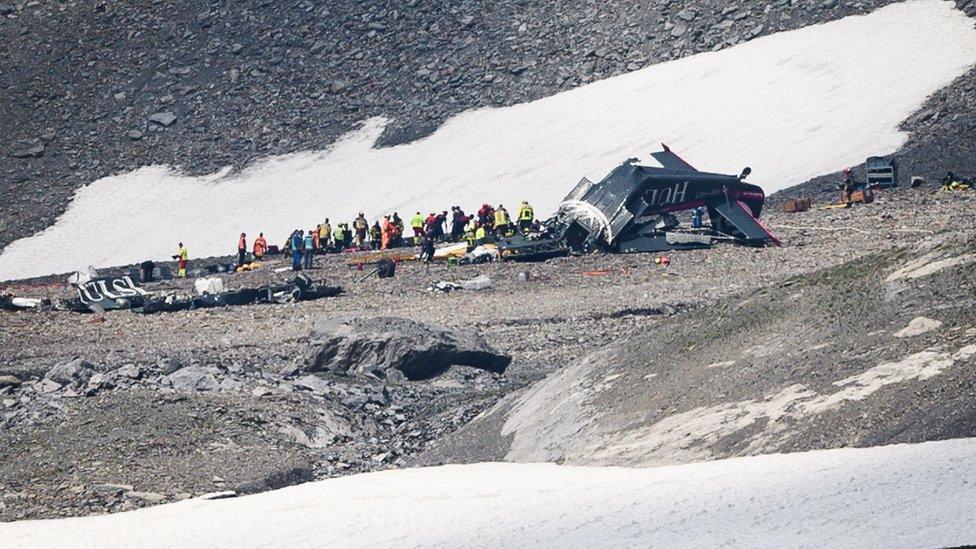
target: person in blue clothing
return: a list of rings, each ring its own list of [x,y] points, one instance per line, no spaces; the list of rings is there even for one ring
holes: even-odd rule
[[[290,241],[290,244],[292,256],[293,270],[297,271],[301,270],[304,242],[302,231],[296,229],[292,234]]]
[[[304,236],[304,268],[309,269],[313,268],[314,253],[315,249],[314,242],[314,229]]]

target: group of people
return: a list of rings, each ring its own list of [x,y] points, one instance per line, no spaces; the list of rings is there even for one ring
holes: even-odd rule
[[[405,223],[395,211],[370,225],[362,212],[350,223],[333,223],[328,219],[307,231],[295,229],[280,250],[291,256],[293,271],[313,268],[315,254],[338,252],[351,249],[362,250],[383,250],[407,246],[420,246],[432,256],[434,245],[439,242],[465,242],[472,248],[493,238],[504,238],[540,230],[541,224],[535,219],[533,207],[524,199],[519,205],[514,222],[502,203],[495,207],[484,203],[473,216],[466,214],[460,206],[453,206],[450,211],[430,212],[426,217],[418,211],[410,220],[411,235],[404,237]],[[249,248],[254,261],[261,261],[266,255],[280,249],[270,247],[264,234],[260,233]],[[237,263],[239,268],[248,264],[248,235],[243,232],[239,236]],[[185,278],[189,252],[181,241],[177,254],[172,257],[178,261],[179,275]]]
[[[302,251],[311,250],[315,253],[328,253],[351,249],[366,250],[383,250],[405,246],[421,246],[426,239],[435,242],[466,242],[470,244],[493,237],[500,238],[512,236],[517,232],[527,233],[538,226],[532,206],[524,199],[518,209],[514,223],[504,205],[499,204],[497,208],[484,203],[475,216],[466,214],[460,206],[452,206],[451,211],[431,212],[425,216],[418,210],[408,223],[412,233],[405,236],[405,223],[397,212],[374,221],[371,226],[362,212],[352,223],[332,223],[329,218],[304,235]],[[294,253],[297,249],[295,245],[298,241],[290,238],[284,248]]]

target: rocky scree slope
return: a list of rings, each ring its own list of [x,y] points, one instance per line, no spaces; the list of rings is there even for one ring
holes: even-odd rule
[[[0,0],[0,41],[11,46],[0,50],[0,153],[5,159],[0,175],[0,249],[51,224],[65,208],[74,189],[97,178],[151,164],[169,163],[191,173],[206,173],[228,165],[241,167],[256,157],[324,147],[371,115],[394,118],[381,142],[387,146],[425,136],[449,116],[469,108],[514,104],[656,63],[737,44],[768,33],[792,29],[877,9],[891,0],[802,2],[782,0],[773,2],[693,0],[654,3],[532,0],[494,2],[348,1],[329,2],[250,0],[241,2],[140,0],[135,2],[73,1],[52,3]],[[975,128],[956,123],[956,117],[969,112],[971,103],[951,102],[953,112],[925,118],[934,126],[924,139],[952,134],[949,150],[974,142]],[[976,2],[965,0],[956,5],[976,16]]]
[[[508,396],[488,412],[426,453],[421,463],[494,460],[565,462],[575,464],[646,466],[707,460],[734,456],[852,446],[867,446],[976,436],[976,300],[976,234],[951,232],[926,238],[912,248],[883,252],[712,304],[661,322],[651,331],[620,340],[580,360],[525,391]]]

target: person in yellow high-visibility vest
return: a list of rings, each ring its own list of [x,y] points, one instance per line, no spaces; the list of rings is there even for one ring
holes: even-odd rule
[[[507,210],[505,210],[504,206],[500,204],[494,212],[494,228],[498,237],[504,237],[509,230],[510,220]]]
[[[186,248],[182,242],[180,242],[177,254],[172,257],[178,261],[178,277],[182,278],[186,278],[186,270],[188,262],[188,252]]]
[[[414,233],[413,239],[415,245],[420,245],[424,234],[424,228],[425,218],[419,211],[411,218],[410,225]]]
[[[534,219],[534,211],[530,204],[525,200],[523,200],[520,205],[518,212],[518,228],[523,233],[527,233]]]
[[[478,223],[474,232],[474,240],[471,247],[475,247],[484,243],[487,237],[487,233],[485,228],[483,224]]]

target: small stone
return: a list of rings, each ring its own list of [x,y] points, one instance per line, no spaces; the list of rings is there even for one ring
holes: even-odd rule
[[[177,117],[174,113],[170,111],[155,113],[149,117],[149,121],[156,124],[160,125],[164,127],[168,127],[172,125],[177,121]]]
[[[116,495],[132,491],[134,487],[132,485],[111,483],[101,483],[92,485],[91,490],[96,493],[106,495]]]
[[[25,149],[16,150],[10,154],[16,158],[37,158],[42,157],[45,151],[45,147],[43,144],[39,144]]]
[[[131,130],[125,135],[131,140],[136,141],[142,139],[143,135],[144,135],[142,131],[138,130]]]
[[[126,497],[140,500],[151,503],[157,503],[167,500],[167,495],[151,492],[145,492],[131,491],[124,493]]]

